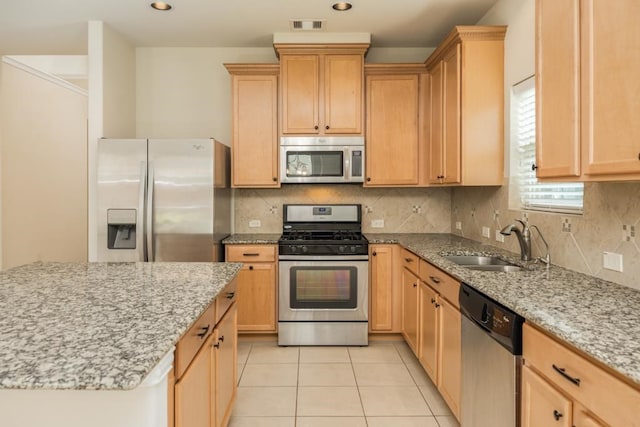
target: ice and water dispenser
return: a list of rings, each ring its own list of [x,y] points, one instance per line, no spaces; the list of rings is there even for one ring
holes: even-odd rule
[[[137,215],[136,209],[107,209],[107,215],[108,239],[107,241],[108,249],[136,249]]]

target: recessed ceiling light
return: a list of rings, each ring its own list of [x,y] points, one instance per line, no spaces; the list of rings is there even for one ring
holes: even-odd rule
[[[334,4],[333,3],[332,7],[334,10],[341,11],[346,11],[352,8],[352,4],[347,2],[339,2]]]
[[[167,11],[172,9],[172,7],[170,4],[163,2],[159,1],[161,2],[152,2],[150,6],[155,9],[161,11]]]

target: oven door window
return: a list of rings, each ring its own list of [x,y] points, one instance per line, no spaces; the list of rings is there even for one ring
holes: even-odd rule
[[[339,177],[343,176],[343,151],[286,151],[286,158],[287,165],[286,172],[287,177]]]
[[[290,271],[290,308],[356,309],[357,305],[357,268],[352,266],[348,267],[307,267],[292,267]]]

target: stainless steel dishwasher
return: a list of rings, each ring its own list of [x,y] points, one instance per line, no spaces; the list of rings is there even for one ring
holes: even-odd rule
[[[522,352],[522,317],[466,284],[462,284],[459,295],[460,308],[462,313],[462,374],[461,407],[461,427],[515,427],[520,425],[519,401],[521,356]]]

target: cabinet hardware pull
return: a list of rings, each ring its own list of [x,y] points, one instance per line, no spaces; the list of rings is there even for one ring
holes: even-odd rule
[[[408,264],[409,263],[413,262],[413,259],[409,258],[405,258],[405,260]]]
[[[531,167],[531,170],[534,171],[537,169],[538,169],[538,167],[534,162]]]
[[[228,294],[227,292],[226,298],[229,299],[233,299],[235,295],[235,292],[229,292]]]
[[[565,368],[560,368],[554,364],[552,364],[553,369],[566,379],[577,386],[580,386],[581,379],[573,377],[567,374]]]
[[[221,335],[219,338],[220,343],[221,342],[224,342],[224,335]]]
[[[277,182],[277,177],[272,177],[273,182]]]
[[[556,410],[555,409],[553,414],[556,421],[559,421],[562,416],[563,416],[563,414]]]
[[[208,325],[204,327],[201,327],[202,332],[198,333],[197,336],[201,338],[201,339],[205,337],[209,331],[210,325]]]
[[[436,300],[433,298],[431,298],[431,303],[434,304],[435,304]]]
[[[371,178],[369,177],[367,177],[367,182],[370,182],[371,180]]]
[[[417,283],[413,283],[413,286],[414,288],[417,287]]]
[[[435,308],[439,308],[440,306],[440,304],[439,303],[435,303]]]
[[[217,343],[213,344],[213,348],[214,347],[217,349],[221,348],[220,347],[220,342],[218,341]]]
[[[441,279],[437,278],[439,277],[433,276],[429,276],[429,279],[436,284],[437,284],[441,283]]]
[[[329,124],[328,126],[327,124],[325,127],[326,130],[329,130],[330,128]]]
[[[253,270],[255,268],[251,265],[247,268],[249,268],[249,270]]]
[[[256,257],[260,255],[259,253],[243,253],[243,256],[250,257]]]
[[[372,256],[377,256],[377,252],[373,251],[375,252],[372,252]]]
[[[318,124],[317,126],[316,124],[314,127],[315,130],[318,130],[319,128]]]

